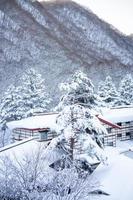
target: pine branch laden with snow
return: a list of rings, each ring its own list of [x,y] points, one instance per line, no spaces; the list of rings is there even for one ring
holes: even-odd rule
[[[64,93],[58,106],[57,109],[62,110],[64,106],[69,105],[78,104],[89,107],[94,109],[98,109],[98,106],[101,106],[102,102],[100,100],[96,94],[95,96],[94,86],[91,81],[87,76],[87,75],[82,72],[82,71],[78,71],[72,76],[71,80],[66,83],[61,83],[59,86],[60,90]]]

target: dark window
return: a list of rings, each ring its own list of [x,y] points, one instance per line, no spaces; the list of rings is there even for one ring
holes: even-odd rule
[[[131,123],[129,121],[124,123],[126,123],[128,125]]]
[[[108,146],[113,146],[113,142],[108,142]]]
[[[40,139],[43,140],[47,140],[48,138],[48,132],[47,131],[45,132],[40,132]]]
[[[117,138],[121,138],[122,136],[123,135],[119,133],[118,135],[117,133]]]
[[[111,133],[112,128],[107,128],[107,132],[110,133]]]
[[[120,123],[117,123],[117,125],[122,126],[122,123],[118,122]]]
[[[127,131],[126,136],[130,136],[131,134],[132,133],[128,132]]]

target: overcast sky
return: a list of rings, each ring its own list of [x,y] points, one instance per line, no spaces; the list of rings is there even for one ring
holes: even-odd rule
[[[133,0],[74,0],[79,3],[87,6],[96,14],[101,18],[113,25],[122,32],[126,34],[130,34],[133,33]]]
[[[113,25],[122,32],[128,35],[132,33],[133,33],[133,0],[73,0],[75,1],[90,8],[92,11],[102,19]],[[45,1],[43,0],[38,0],[41,1]],[[45,0],[47,1],[49,0]]]

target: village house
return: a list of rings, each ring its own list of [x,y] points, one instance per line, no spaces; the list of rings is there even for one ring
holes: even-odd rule
[[[44,113],[42,114],[38,114],[32,117],[26,118],[21,120],[15,121],[8,123],[8,128],[11,130],[12,138],[13,141],[20,141],[27,138],[34,137],[36,140],[41,141],[49,141],[55,137],[57,136],[56,129],[56,119],[58,115],[58,113]],[[121,126],[118,125],[120,124],[116,124],[111,121],[105,116],[97,115],[98,118],[101,122],[107,129],[108,134],[104,136],[104,141],[103,139],[104,146],[116,146],[116,133],[121,132]]]
[[[31,117],[29,117],[21,120],[10,122],[9,121],[8,125],[7,125],[11,132],[13,142],[14,141],[20,141],[27,138],[33,137],[38,141],[48,141],[52,139],[57,136],[56,131],[55,133],[56,125],[56,118],[58,114],[56,113],[46,113],[42,115],[40,115],[42,114]]]
[[[115,134],[117,135],[117,139],[121,140],[121,141],[133,139],[133,107],[129,107],[131,106],[127,107],[121,107],[109,109],[104,109],[102,113],[102,117],[108,121],[109,121],[114,124],[118,125],[121,128],[116,128],[112,126],[112,127],[104,123],[103,125],[106,127],[109,134]]]

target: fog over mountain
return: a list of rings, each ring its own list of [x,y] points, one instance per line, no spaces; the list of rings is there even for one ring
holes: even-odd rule
[[[34,67],[41,73],[42,73],[46,81],[46,85],[51,94],[54,98],[58,94],[57,84],[67,79],[66,78],[71,74],[78,69],[83,69],[93,81],[97,85],[100,80],[104,79],[106,75],[111,75],[117,83],[126,73],[133,73],[133,42],[132,38],[121,34],[118,30],[101,20],[89,10],[86,9],[71,1],[40,2],[32,2],[28,0],[0,0],[0,87],[0,91],[4,91],[7,86],[15,80],[19,80],[23,72],[29,67]]]

